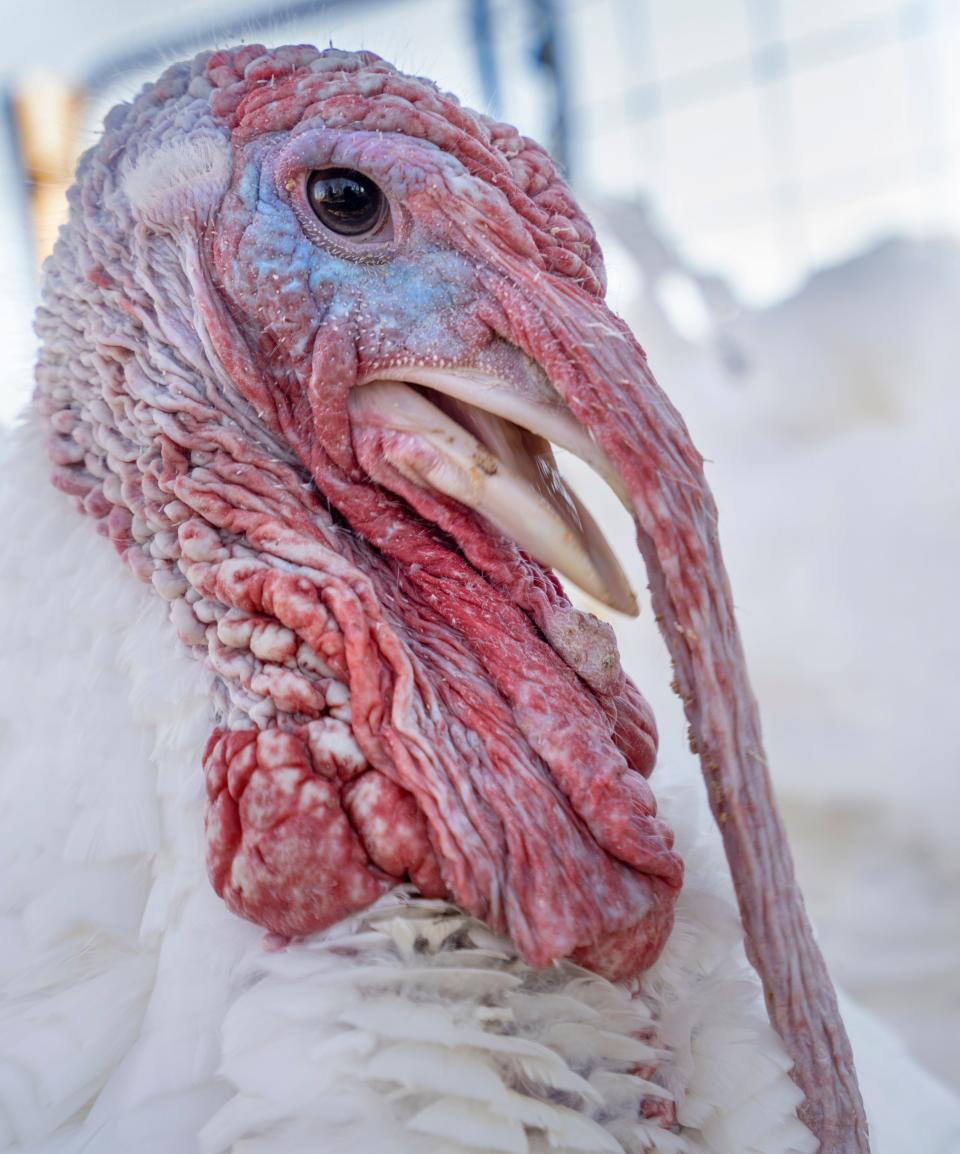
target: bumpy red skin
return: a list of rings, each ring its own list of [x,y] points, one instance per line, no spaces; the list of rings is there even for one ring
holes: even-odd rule
[[[542,149],[370,55],[250,46],[174,67],[131,106],[111,113],[103,142],[81,164],[69,225],[50,266],[39,324],[38,404],[49,420],[56,483],[95,518],[133,569],[168,599],[179,633],[217,673],[221,724],[207,748],[209,865],[214,884],[233,909],[285,935],[310,932],[366,904],[403,876],[509,931],[525,959],[538,966],[569,954],[613,977],[632,977],[655,959],[668,935],[682,869],[646,781],[657,739],[647,705],[622,674],[609,631],[572,610],[552,576],[456,503],[406,487],[385,463],[378,432],[349,424],[347,393],[387,368],[424,364],[501,366],[522,355],[537,363],[617,466],[635,503],[639,543],[730,861],[750,952],[807,1098],[803,1115],[829,1151],[867,1150],[864,1115],[832,988],[807,924],[775,809],[700,458],[630,332],[604,305],[602,262],[591,230]],[[304,197],[307,173],[330,165],[363,170],[390,198],[394,238],[361,254],[323,234]]]
[[[434,212],[460,182],[460,211],[481,213],[500,233],[537,252],[493,184],[469,179],[464,157],[476,168],[500,157],[488,145],[486,126],[427,88],[372,60],[335,76],[277,69],[267,89],[263,64],[211,98],[213,113],[226,118],[232,132],[234,177],[206,249],[217,297],[199,295],[208,333],[224,360],[236,361],[237,347],[260,350],[253,375],[233,374],[241,393],[265,413],[310,472],[317,487],[396,570],[408,593],[396,604],[421,669],[433,678],[444,719],[483,740],[483,756],[475,765],[463,764],[464,748],[434,732],[429,744],[450,753],[431,775],[410,748],[400,748],[398,727],[382,727],[383,683],[368,687],[369,665],[354,663],[349,670],[354,735],[385,784],[390,779],[413,795],[426,819],[421,856],[435,852],[449,892],[470,910],[509,929],[527,959],[539,965],[572,952],[614,977],[634,972],[654,960],[669,932],[681,867],[642,775],[653,766],[653,727],[648,712],[614,664],[591,693],[534,629],[563,599],[549,579],[470,515],[446,524],[465,557],[387,491],[364,433],[348,426],[345,400],[350,388],[387,367],[415,363],[475,364],[505,337],[483,314],[496,300],[483,288],[477,255],[456,250]],[[362,169],[386,191],[394,208],[395,242],[380,265],[329,249],[303,197],[306,173],[330,165]],[[559,262],[600,284],[578,252],[599,266],[588,226],[576,222],[575,209],[537,149],[519,149],[544,167],[540,177],[572,242],[565,249],[544,233]],[[273,928],[290,922],[289,908],[254,897],[249,881],[227,893],[234,907]],[[457,652],[460,678],[452,685],[437,655],[442,640]],[[357,833],[369,845],[367,815],[354,807]],[[323,886],[321,877],[297,875],[290,887]],[[369,698],[379,713],[371,725],[361,707]],[[571,632],[586,633],[586,626],[567,611]],[[219,57],[212,58],[209,74],[225,79]],[[345,606],[339,620],[346,634],[353,613]],[[285,623],[281,597],[271,609]],[[227,322],[219,306],[225,299],[231,306]],[[367,468],[356,458],[363,443]]]

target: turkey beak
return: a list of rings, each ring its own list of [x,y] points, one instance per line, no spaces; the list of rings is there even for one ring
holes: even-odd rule
[[[556,445],[584,459],[627,502],[628,492],[607,457],[579,424],[537,365],[513,346],[499,343],[485,351],[484,366],[459,368],[413,366],[389,368],[352,392],[347,404],[355,438],[364,431],[379,430],[383,460],[409,482],[464,504],[543,564],[556,569],[602,603],[622,613],[637,615],[637,601],[617,558],[596,522],[558,471],[551,445]]]

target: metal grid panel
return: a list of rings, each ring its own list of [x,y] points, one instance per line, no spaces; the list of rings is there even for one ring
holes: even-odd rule
[[[745,294],[759,300],[782,293],[813,267],[838,258],[884,234],[960,229],[960,125],[951,110],[960,106],[960,7],[956,0],[918,0],[901,4],[872,0],[565,0],[560,4],[572,67],[574,172],[581,186],[609,195],[646,194],[666,227],[681,239],[693,260],[728,273]]]

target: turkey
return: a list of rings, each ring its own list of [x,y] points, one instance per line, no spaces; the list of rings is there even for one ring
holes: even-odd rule
[[[3,452],[7,655],[2,718],[3,921],[0,1149],[37,1152],[531,1151],[867,1151],[867,1125],[836,997],[807,922],[772,794],[701,460],[630,331],[605,305],[603,263],[593,232],[543,149],[369,53],[250,45],[178,64],[109,116],[70,193],[70,219],[45,270],[36,393],[30,416]],[[652,593],[729,863],[737,904],[689,789],[672,784],[654,801],[655,721],[622,669],[611,627],[572,606],[553,569],[617,611],[637,611],[612,547],[557,469],[551,444],[590,463],[633,513]],[[741,956],[739,922],[771,1022]]]

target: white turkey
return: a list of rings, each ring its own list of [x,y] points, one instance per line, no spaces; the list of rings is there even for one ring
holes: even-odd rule
[[[3,582],[7,609],[2,727],[3,919],[0,1149],[25,1152],[172,1152],[711,1151],[867,1151],[866,1120],[834,992],[807,923],[771,791],[700,459],[629,330],[605,305],[603,264],[592,230],[541,148],[369,53],[247,46],[177,65],[109,116],[70,193],[71,215],[45,271],[36,398],[24,427],[5,447]],[[571,606],[552,568],[617,610],[635,612],[635,598],[604,535],[556,470],[551,442],[587,460],[633,512],[652,592],[729,860],[737,903],[689,789],[670,788],[659,815],[649,783],[657,731],[646,703],[622,672],[612,629]],[[742,957],[740,922],[773,1027]]]

